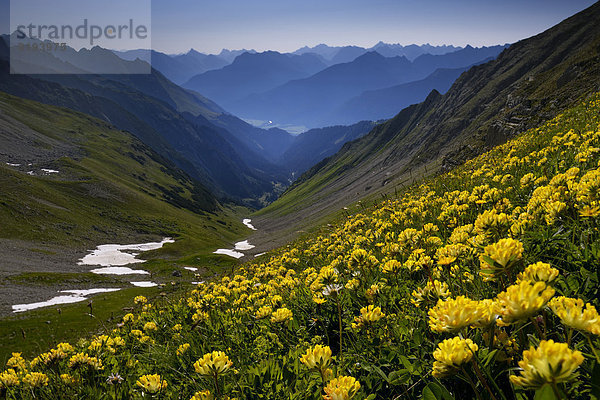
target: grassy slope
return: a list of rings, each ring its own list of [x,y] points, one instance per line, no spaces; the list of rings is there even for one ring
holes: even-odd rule
[[[212,254],[215,248],[231,243],[248,231],[240,222],[245,209],[220,206],[204,188],[189,178],[128,133],[116,130],[104,122],[73,111],[49,106],[0,93],[0,122],[4,152],[10,151],[10,163],[34,163],[31,167],[18,168],[7,166],[4,159],[0,165],[0,238],[24,241],[51,259],[56,249],[71,249],[77,253],[104,243],[124,242],[131,243],[168,236],[174,237],[177,242],[156,251],[144,253],[143,257],[153,259],[143,267],[153,273],[152,280],[188,282],[195,279],[192,273],[183,272],[183,278],[170,277],[175,265],[200,266],[203,273],[211,274],[232,264],[229,258]],[[125,300],[135,293],[148,293],[156,290],[139,288],[101,296],[102,311],[97,319],[82,318],[87,302],[61,308],[63,313],[57,316],[55,308],[36,311],[1,321],[0,337],[4,337],[0,357],[16,347],[31,349],[52,344],[56,337],[73,337],[74,333],[98,328],[109,314],[121,315]],[[90,274],[72,275],[39,271],[12,275],[4,283],[26,287],[52,286],[63,282],[95,284],[103,283],[101,287],[123,287],[122,281]],[[25,171],[49,168],[59,170],[60,174],[29,176]],[[52,336],[45,336],[46,320],[52,320]],[[26,331],[26,341],[20,334],[21,328]],[[27,146],[35,147],[35,151],[25,152]]]

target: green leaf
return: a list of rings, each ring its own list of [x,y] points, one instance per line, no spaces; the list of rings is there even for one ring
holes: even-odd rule
[[[423,390],[423,400],[440,400],[441,398],[441,392],[439,393],[435,393],[434,389],[429,386],[432,384],[428,384]]]
[[[396,371],[392,371],[388,376],[389,383],[392,385],[406,385],[410,381],[411,375],[409,370],[407,369],[403,369]]]
[[[557,398],[552,388],[549,384],[546,384],[543,386],[535,392],[534,400],[557,400]]]
[[[435,382],[430,382],[423,390],[423,400],[454,400],[454,398],[451,394],[446,388],[439,384]]]
[[[402,364],[409,372],[413,372],[414,371],[414,367],[413,366],[410,362],[406,356],[401,355],[399,358]]]

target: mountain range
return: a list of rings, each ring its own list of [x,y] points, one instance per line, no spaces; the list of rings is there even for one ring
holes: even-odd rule
[[[301,124],[311,127],[320,127],[341,123],[354,123],[364,119],[376,120],[381,116],[364,113],[356,119],[341,121],[335,117],[336,110],[364,92],[388,88],[398,85],[423,79],[440,68],[453,69],[462,68],[494,58],[506,47],[498,46],[476,48],[469,46],[463,49],[441,55],[424,54],[411,61],[404,56],[386,57],[375,51],[366,52],[350,62],[334,65],[305,78],[292,80],[270,90],[266,89],[269,85],[261,85],[265,89],[260,92],[255,88],[255,93],[240,99],[239,93],[234,94],[224,89],[217,101],[227,110],[244,118],[263,120],[271,120],[291,124]],[[200,76],[210,76],[212,88],[226,87],[232,79],[231,75],[222,73],[218,71],[212,71]],[[429,81],[441,90],[448,87],[453,81],[447,73]],[[421,91],[414,99],[421,102],[429,92]],[[201,87],[187,86],[204,93]],[[442,76],[447,78],[440,83]],[[401,106],[408,105],[400,101]]]

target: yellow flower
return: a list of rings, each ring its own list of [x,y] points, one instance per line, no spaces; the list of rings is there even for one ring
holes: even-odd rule
[[[435,360],[433,367],[433,376],[437,378],[441,378],[452,374],[456,372],[462,364],[468,362],[472,359],[473,355],[478,349],[477,344],[473,343],[471,339],[463,339],[459,337],[455,337],[453,338],[444,340],[444,341],[438,344],[438,348],[433,353]]]
[[[23,378],[23,383],[33,388],[47,386],[49,381],[49,380],[46,374],[37,372],[33,372],[26,374]]]
[[[473,322],[472,327],[479,328],[484,328],[489,326],[495,322],[498,316],[499,312],[499,305],[496,300],[489,299],[485,299],[478,302],[479,304],[478,308],[479,314],[479,318]]]
[[[520,376],[510,376],[510,380],[513,384],[529,388],[538,388],[547,383],[553,384],[568,381],[575,377],[574,372],[577,368],[584,360],[584,358],[581,352],[569,349],[567,343],[556,343],[552,340],[542,340],[537,348],[530,347],[530,349],[523,352],[523,360],[518,363],[522,370]]]
[[[135,316],[131,313],[127,313],[129,314],[124,315],[122,322],[123,320],[123,324],[124,323],[134,322],[135,318]]]
[[[332,352],[329,346],[316,345],[314,347],[307,349],[306,353],[302,356],[299,360],[309,368],[316,369],[322,371],[326,370],[331,360]]]
[[[151,375],[143,375],[137,380],[136,385],[148,393],[151,394],[157,393],[165,389],[168,385],[166,380],[162,380],[160,374],[155,374]]]
[[[0,374],[0,389],[5,389],[11,387],[17,386],[21,383],[18,376],[14,369],[7,369],[7,370],[1,373]]]
[[[215,376],[222,373],[226,372],[233,364],[225,353],[220,351],[213,351],[212,353],[208,353],[204,355],[201,359],[197,360],[193,365],[196,372],[202,375],[206,375]]]
[[[348,400],[352,398],[360,388],[360,384],[354,377],[348,376],[340,376],[340,377],[332,379],[324,389],[326,394],[322,396],[324,400]]]
[[[183,354],[189,350],[190,346],[190,344],[189,343],[185,343],[181,345],[180,345],[177,350],[176,353],[178,356],[184,355]]]
[[[402,263],[396,260],[393,259],[388,261],[381,267],[383,273],[390,274],[394,274],[398,273],[401,269],[402,267]]]
[[[70,386],[75,384],[79,381],[76,378],[69,374],[65,373],[60,375],[60,378],[63,383]]]
[[[464,296],[458,296],[456,299],[438,300],[437,304],[428,311],[430,330],[437,332],[455,332],[463,328],[473,324],[479,320],[481,316],[481,304]]]
[[[136,296],[134,299],[134,303],[137,304],[142,304],[142,305],[147,303],[147,298],[143,296]]]
[[[504,325],[509,325],[517,321],[531,317],[544,307],[547,302],[553,297],[555,290],[542,282],[522,281],[514,285],[508,287],[504,292],[500,293],[497,297],[500,308],[500,317],[499,324]]]
[[[583,300],[564,297],[563,295],[552,299],[549,304],[550,307],[555,314],[561,319],[562,323],[574,329],[582,331],[586,331],[596,335],[600,335],[600,316],[594,306],[589,303],[585,303],[585,310]]]
[[[362,321],[366,322],[367,323],[373,323],[385,317],[385,315],[382,311],[380,307],[376,307],[373,305],[369,305],[366,307],[361,308],[361,315]]]
[[[272,313],[272,308],[269,306],[262,306],[256,311],[255,316],[258,319],[262,319],[267,317],[271,315]]]
[[[196,392],[192,398],[189,399],[191,400],[213,400],[213,397],[209,390],[206,390],[202,391]]]
[[[101,360],[95,357],[91,357],[87,354],[83,353],[77,353],[71,357],[68,364],[69,368],[76,369],[84,368],[88,368],[94,370],[103,370],[104,368]]]
[[[579,211],[579,215],[582,217],[588,218],[592,218],[597,217],[600,213],[600,207],[596,206],[591,206],[587,205],[582,207]]]
[[[346,283],[345,288],[350,290],[354,290],[358,288],[360,286],[360,282],[358,279],[354,278],[353,278]]]
[[[276,323],[282,323],[287,321],[291,319],[293,315],[291,310],[288,309],[284,307],[278,309],[274,312],[272,313],[271,318],[271,322]]]
[[[510,238],[506,239],[501,239],[496,243],[486,246],[482,255],[480,255],[480,261],[481,269],[480,274],[487,280],[494,280],[499,274],[504,273],[513,265],[522,258],[523,246],[521,242]]]
[[[154,331],[155,331],[158,329],[156,324],[153,322],[148,322],[144,324],[143,330],[147,332]]]
[[[549,264],[541,262],[537,262],[537,263],[529,265],[524,271],[517,276],[517,280],[520,281],[526,280],[535,282],[538,281],[549,283],[555,280],[559,273],[558,269],[552,268]]]
[[[23,353],[12,353],[12,357],[8,359],[7,364],[6,362],[6,367],[18,370],[23,371],[27,369],[27,365],[25,359],[20,355]]]
[[[450,294],[448,285],[444,282],[441,282],[437,280],[434,280],[433,283],[429,280],[425,288],[419,288],[411,293],[414,298],[410,300],[414,305],[418,307],[423,301],[430,300],[436,300],[440,298],[447,298]]]

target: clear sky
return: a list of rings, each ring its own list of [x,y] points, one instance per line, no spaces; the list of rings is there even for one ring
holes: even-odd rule
[[[469,44],[476,46],[510,43],[539,33],[594,3],[590,0],[383,0],[152,0],[152,40],[154,49],[169,53],[183,52],[193,48],[202,52],[219,52],[222,48],[291,51],[306,45],[313,46],[320,43],[332,45],[354,45],[369,47],[379,41],[404,44],[450,44],[462,46]],[[8,32],[9,0],[0,0],[0,21],[3,33]]]

